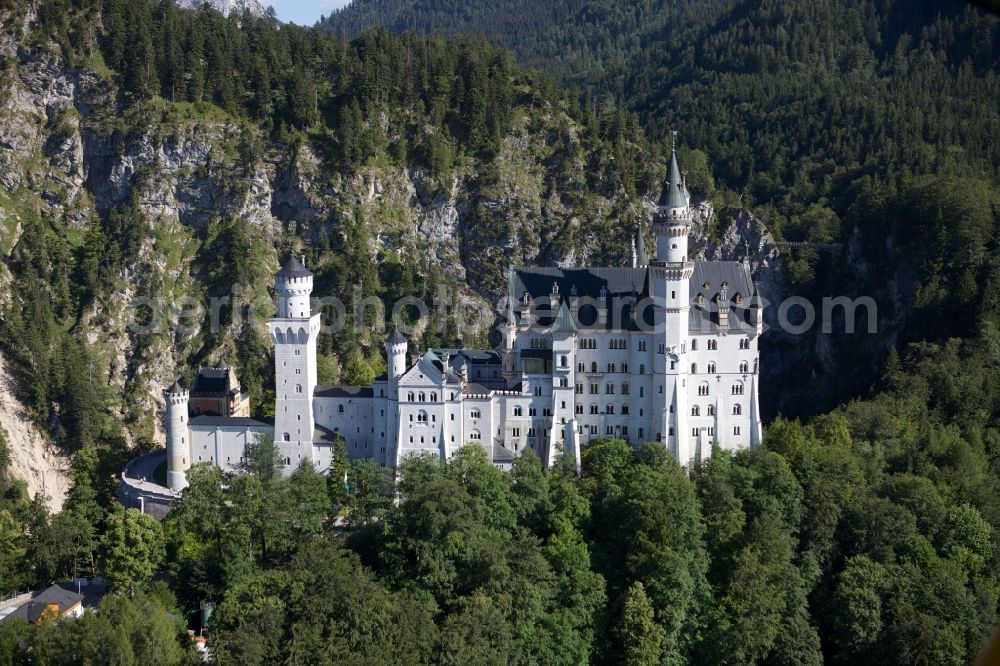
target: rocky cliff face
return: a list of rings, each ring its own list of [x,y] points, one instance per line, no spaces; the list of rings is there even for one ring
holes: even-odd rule
[[[235,12],[237,15],[241,15],[247,10],[253,17],[260,17],[264,15],[264,9],[261,3],[257,0],[175,0],[175,4],[182,8],[196,9],[203,6],[207,6],[212,8],[227,16]]]

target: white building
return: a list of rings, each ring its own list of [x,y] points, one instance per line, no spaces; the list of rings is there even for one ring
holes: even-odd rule
[[[758,340],[762,330],[761,299],[753,284],[748,262],[690,262],[687,238],[692,224],[688,192],[674,154],[652,228],[656,240],[655,259],[648,260],[641,230],[637,231],[631,266],[603,268],[526,268],[510,270],[501,346],[496,350],[440,349],[424,351],[408,362],[409,344],[397,330],[386,342],[388,372],[369,387],[316,385],[316,342],[321,320],[311,309],[312,274],[294,257],[275,277],[280,310],[268,325],[275,347],[276,403],[274,425],[244,417],[208,416],[188,417],[188,394],[176,383],[167,393],[168,480],[172,489],[184,487],[184,471],[194,462],[209,461],[231,471],[241,459],[246,444],[260,433],[273,434],[289,472],[305,458],[322,471],[331,466],[335,436],[342,436],[351,458],[373,458],[383,466],[396,467],[406,456],[426,451],[447,458],[466,443],[480,444],[496,464],[507,469],[518,454],[532,447],[548,465],[563,448],[579,462],[579,448],[594,440],[619,437],[638,447],[650,442],[662,444],[685,465],[709,455],[713,441],[726,449],[748,448],[761,442]]]

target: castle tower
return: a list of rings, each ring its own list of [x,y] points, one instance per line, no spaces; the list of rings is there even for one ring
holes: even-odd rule
[[[179,382],[175,382],[170,388],[165,391],[166,411],[167,484],[170,489],[179,491],[187,487],[186,472],[190,465],[190,443],[188,429],[188,408],[189,392],[181,387]]]
[[[387,376],[390,394],[391,399],[398,399],[398,379],[406,372],[406,358],[408,350],[408,342],[405,336],[396,328],[385,343],[387,355]]]
[[[657,430],[670,451],[676,455],[681,465],[688,465],[695,453],[686,418],[687,402],[686,382],[690,369],[687,360],[690,300],[689,295],[689,283],[694,267],[688,256],[688,238],[692,222],[688,192],[677,161],[676,146],[672,146],[668,177],[664,185],[653,224],[653,231],[656,238],[656,260],[649,263],[656,311],[655,319],[659,344],[653,371],[662,389],[657,388],[657,395],[674,397],[661,400]]]
[[[275,365],[276,393],[274,438],[287,467],[297,466],[302,458],[313,460],[312,442],[315,425],[313,407],[313,399],[317,378],[317,360],[316,343],[320,328],[320,315],[311,313],[310,298],[313,285],[313,276],[297,258],[292,257],[276,275],[275,288],[278,299],[278,315],[268,320],[269,331],[275,346]]]

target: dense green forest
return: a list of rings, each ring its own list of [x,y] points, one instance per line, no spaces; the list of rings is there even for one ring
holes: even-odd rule
[[[327,170],[349,172],[371,164],[416,165],[442,180],[465,164],[487,164],[519,117],[559,111],[581,128],[581,145],[569,142],[569,124],[541,128],[557,136],[553,163],[585,162],[587,177],[558,195],[582,209],[590,192],[620,190],[635,201],[656,190],[658,142],[670,126],[682,131],[702,192],[723,206],[752,205],[779,237],[844,242],[844,255],[790,254],[788,276],[803,293],[824,293],[837,281],[874,295],[893,283],[914,285],[885,308],[899,343],[886,357],[853,347],[840,381],[844,394],[865,396],[803,421],[774,419],[759,450],[716,455],[686,471],[653,446],[637,453],[618,440],[587,447],[580,477],[562,465],[547,471],[528,453],[503,475],[473,446],[449,462],[410,460],[395,481],[369,462],[339,460],[327,478],[306,467],[280,479],[268,441],[253,450],[243,476],[228,479],[209,465],[194,468],[183,499],[162,524],[116,504],[117,475],[126,459],[153,446],[139,384],[127,383],[122,395],[103,378],[107,362],[80,331],[81,313],[119,290],[153,230],[133,197],[107,206],[85,230],[66,231],[60,218],[31,217],[6,261],[12,298],[0,306],[0,343],[35,419],[73,458],[73,489],[56,515],[5,473],[0,494],[0,590],[13,590],[95,573],[105,576],[115,591],[83,619],[38,627],[0,622],[0,663],[198,663],[186,636],[204,601],[217,604],[209,629],[220,663],[677,664],[965,664],[976,653],[1000,611],[1000,309],[996,296],[1000,221],[997,20],[957,5],[904,7],[896,3],[558,3],[452,3],[398,28],[482,32],[499,43],[518,42],[570,90],[515,64],[513,56],[476,37],[421,37],[335,27],[331,33],[142,0],[44,0],[29,43],[74,67],[104,71],[117,113],[83,119],[94,134],[128,138],[166,117],[220,118],[241,128],[232,147],[244,164],[260,159],[264,142],[314,146]],[[339,242],[309,247],[282,237],[279,249],[304,248],[320,282],[341,294],[359,281],[386,301],[431,291],[433,270],[386,256],[368,259],[365,221],[353,219]],[[242,221],[216,221],[196,263],[209,290],[236,274],[244,284],[266,279],[269,260],[255,231]],[[267,338],[243,328],[234,339],[201,339],[188,362],[228,343],[258,407],[267,401],[270,359]],[[357,322],[322,350],[341,359],[348,379],[365,383],[383,362],[377,351],[357,345],[365,322]],[[805,414],[821,413],[805,366],[798,396]],[[17,74],[16,58],[0,59],[0,79]],[[592,232],[613,239],[615,219]],[[54,117],[48,130],[58,137],[65,118]],[[0,0],[0,9],[17,13],[23,4]],[[0,461],[10,455],[0,427]]]

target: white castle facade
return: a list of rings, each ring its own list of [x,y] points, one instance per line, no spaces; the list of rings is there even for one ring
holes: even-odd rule
[[[692,224],[690,198],[674,154],[652,226],[656,258],[648,260],[641,231],[637,233],[631,266],[606,268],[527,268],[510,270],[501,346],[495,350],[435,349],[412,355],[407,339],[396,330],[386,342],[388,372],[368,387],[317,386],[317,342],[321,317],[310,309],[313,275],[296,259],[291,259],[276,276],[278,313],[268,323],[275,350],[276,402],[274,424],[242,416],[189,415],[189,393],[176,383],[166,392],[168,484],[174,490],[185,487],[185,471],[194,463],[209,461],[231,472],[241,462],[247,444],[262,434],[272,435],[289,473],[305,459],[322,472],[331,466],[337,436],[343,437],[350,458],[374,458],[381,466],[396,467],[410,454],[431,453],[446,459],[467,443],[481,445],[496,465],[507,469],[516,456],[531,447],[550,466],[561,449],[579,461],[580,448],[595,439],[622,438],[639,447],[649,442],[662,444],[685,465],[710,455],[713,441],[726,450],[755,446],[761,439],[758,344],[762,329],[761,300],[752,281],[748,262],[690,262],[687,238]]]

